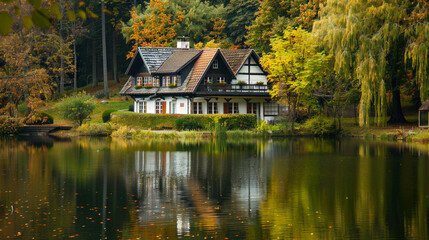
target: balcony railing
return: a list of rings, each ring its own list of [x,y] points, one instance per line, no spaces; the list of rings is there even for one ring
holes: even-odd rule
[[[265,85],[248,84],[244,85],[234,84],[203,84],[198,87],[197,92],[197,93],[202,94],[214,94],[227,95],[231,94],[236,95],[269,95],[268,90],[271,90],[271,86]]]

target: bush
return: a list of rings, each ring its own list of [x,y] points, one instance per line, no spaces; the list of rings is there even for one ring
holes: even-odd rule
[[[90,124],[86,123],[78,127],[77,130],[81,135],[94,136],[106,136],[109,134],[107,128],[107,124],[98,123],[94,123]]]
[[[22,126],[19,122],[18,120],[13,119],[5,117],[0,117],[0,135],[5,135],[16,134],[20,131]]]
[[[95,108],[94,100],[92,96],[88,95],[84,92],[79,93],[63,98],[60,102],[56,104],[56,107],[65,119],[71,120],[76,122],[80,125],[82,125],[83,120],[87,118],[92,112]]]
[[[256,126],[256,116],[252,114],[219,114],[205,115],[193,114],[187,115],[165,114],[148,114],[129,112],[119,111],[111,114],[111,122],[122,125],[126,125],[133,128],[140,129],[176,129],[180,130],[187,129],[212,130],[215,125],[215,119],[228,130],[241,129],[239,130],[254,129]]]
[[[104,91],[102,90],[95,92],[94,96],[96,97],[94,98],[100,99],[104,98],[105,94],[104,96]]]
[[[53,124],[54,122],[54,120],[52,116],[44,112],[38,113],[39,112],[31,114],[23,120],[24,124],[31,125],[38,125],[49,124]]]
[[[337,129],[336,131],[334,119],[318,116],[313,118],[309,119],[303,124],[303,128],[308,131],[317,136],[326,136],[333,135],[337,134]]]
[[[114,111],[118,111],[114,109],[107,109],[109,110],[105,110],[102,114],[102,119],[105,124],[106,122],[110,121],[111,117],[111,113],[116,112]]]
[[[134,112],[134,105],[132,104],[133,105],[129,105],[128,110],[128,111],[133,112]]]
[[[244,81],[238,81],[237,84],[240,85],[246,85],[248,84]]]
[[[188,119],[180,118],[176,120],[176,129],[179,130],[201,130],[203,127],[196,121],[198,120],[192,119]]]

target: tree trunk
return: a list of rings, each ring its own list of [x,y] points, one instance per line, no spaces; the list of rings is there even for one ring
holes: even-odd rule
[[[74,75],[73,90],[76,91],[77,89],[77,58],[76,45],[76,41],[75,39],[73,43],[74,59]]]
[[[116,45],[116,35],[114,29],[112,32],[112,51],[113,71],[113,77],[116,83],[119,83],[117,68],[117,62]]]
[[[399,87],[398,87],[392,91],[392,102],[390,118],[388,122],[390,124],[406,123],[407,122],[405,118],[404,117],[401,106],[400,93]]]
[[[105,20],[104,5],[104,0],[102,0],[101,3],[101,10],[102,30],[102,48],[103,68],[103,72],[104,92],[105,98],[109,98],[108,87],[107,67],[107,58],[106,35]]]
[[[405,123],[407,122],[405,118],[404,117],[401,106],[399,81],[395,76],[393,77],[392,78],[392,102],[390,118],[388,122],[390,124],[398,124]]]
[[[92,78],[93,80],[92,87],[97,87],[98,83],[97,76],[97,64],[96,41],[97,40],[93,39],[92,44]]]
[[[60,58],[60,66],[61,70],[60,71],[60,89],[59,87],[60,94],[63,94],[64,90],[64,57],[62,53],[61,52]],[[59,32],[61,44],[60,49],[62,51],[63,46],[64,48],[62,29],[62,21],[60,21],[60,28]]]

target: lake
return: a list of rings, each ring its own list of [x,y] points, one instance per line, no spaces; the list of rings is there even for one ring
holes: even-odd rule
[[[206,141],[189,140],[181,141],[168,141],[141,139],[103,138],[64,138],[39,137],[35,138],[1,138],[0,157],[0,239],[230,239],[428,239],[429,223],[429,171],[428,146],[402,143],[363,141],[355,139],[316,139],[308,138],[264,140],[260,139]]]

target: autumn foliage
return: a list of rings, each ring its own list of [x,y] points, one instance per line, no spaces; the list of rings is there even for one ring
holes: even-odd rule
[[[139,17],[137,10],[134,8],[131,12],[132,22],[130,38],[131,42],[135,43],[132,49],[127,56],[127,59],[132,58],[138,47],[166,47],[170,41],[176,37],[176,32],[174,26],[182,20],[182,15],[179,13],[174,16],[166,11],[164,0],[151,0],[148,7],[149,13]]]

